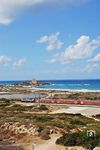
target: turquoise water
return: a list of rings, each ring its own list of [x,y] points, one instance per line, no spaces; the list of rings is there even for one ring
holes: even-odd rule
[[[43,83],[44,81],[47,82],[52,83],[50,85],[38,86],[35,88],[50,89],[61,89],[76,90],[100,90],[100,80],[43,80],[45,81],[42,80]]]
[[[100,90],[100,79],[91,80],[89,79],[87,80],[40,80],[38,81],[44,82],[48,82],[51,84],[49,85],[39,86],[35,86],[35,88],[50,89],[61,89],[76,90]],[[0,85],[4,84],[2,85],[14,84],[22,82],[23,81],[0,81]],[[29,81],[28,79],[26,82]]]

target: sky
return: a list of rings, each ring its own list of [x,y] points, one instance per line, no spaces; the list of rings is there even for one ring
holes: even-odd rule
[[[39,80],[52,79],[100,79],[100,0],[0,0],[0,80],[30,80],[34,78]]]

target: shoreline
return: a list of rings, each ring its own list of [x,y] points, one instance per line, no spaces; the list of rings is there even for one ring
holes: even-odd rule
[[[32,87],[31,91],[32,90],[36,90],[43,91],[58,91],[65,92],[63,91],[68,92],[66,91],[71,92],[85,92],[83,93],[88,92],[100,92],[100,90],[95,90],[81,89],[80,90],[76,89],[72,90],[74,89],[49,89],[47,88],[43,89],[45,88],[40,88]]]

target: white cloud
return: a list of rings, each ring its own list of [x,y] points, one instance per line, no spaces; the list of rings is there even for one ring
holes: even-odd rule
[[[7,56],[3,55],[1,55],[0,58],[0,65],[3,66],[7,66],[11,60],[11,58]]]
[[[53,58],[49,59],[51,60],[47,60],[44,62],[50,63],[51,63],[51,64],[56,62],[60,54],[61,53],[58,53],[54,55]]]
[[[84,71],[90,73],[96,70],[100,69],[98,64],[94,63],[93,64],[89,64],[85,67]]]
[[[13,63],[13,67],[19,67],[23,66],[26,62],[26,59],[24,58],[22,58],[17,61]]]
[[[70,5],[75,4],[79,4],[90,1],[88,0],[80,0],[82,1],[78,0],[61,0],[63,1],[59,0],[0,0],[0,24],[5,24],[5,25],[10,23],[14,21],[16,15],[20,13],[19,12],[26,9],[26,8],[33,7],[40,5],[50,4],[54,5],[56,4],[57,6],[57,3],[60,7],[61,4],[72,4]]]
[[[56,61],[54,62],[59,61],[62,63],[68,63],[74,61],[72,60],[83,59],[89,59],[92,55],[93,51],[100,47],[100,36],[95,39],[91,40],[89,36],[83,35],[81,36],[77,39],[76,44],[71,45],[66,48],[64,52],[59,54],[56,58]]]
[[[100,54],[99,52],[96,56],[88,60],[88,61],[93,62],[100,62]]]
[[[89,58],[94,50],[98,48],[99,46],[100,48],[100,37],[95,38],[97,39],[91,40],[90,41],[90,37],[85,35],[81,35],[83,36],[80,36],[76,43],[77,44],[71,45],[70,46],[66,48],[65,52],[61,55],[61,60],[65,62],[67,62],[77,59],[85,58]]]
[[[7,66],[12,67],[12,66],[15,67],[19,67],[23,66],[26,62],[26,59],[24,58],[18,59],[20,60],[15,61],[15,59],[5,55],[0,55],[0,66],[9,67]]]
[[[3,24],[7,24],[11,23],[14,19],[14,17],[15,17],[18,12],[19,14],[19,11],[27,7],[37,4],[42,2],[42,0],[33,0],[35,1],[31,0],[0,0],[0,23]]]
[[[58,38],[60,34],[59,32],[49,35],[47,35],[40,37],[40,39],[36,41],[37,43],[44,44],[44,43],[47,44],[46,48],[48,51],[57,50],[61,49],[61,48],[63,44],[63,42],[61,42]]]

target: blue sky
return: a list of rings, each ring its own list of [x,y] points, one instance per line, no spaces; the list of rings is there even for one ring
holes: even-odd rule
[[[0,0],[0,80],[22,80],[35,78],[38,79],[93,79],[100,78],[100,1],[98,0],[51,0],[15,0]]]

